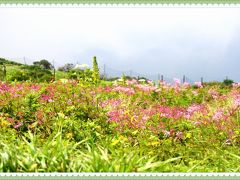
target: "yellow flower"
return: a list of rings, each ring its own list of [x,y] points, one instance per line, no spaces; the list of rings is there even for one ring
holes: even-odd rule
[[[113,146],[114,146],[120,142],[120,140],[118,139],[116,140],[115,140],[110,144]]]
[[[158,141],[152,141],[154,142],[150,142],[146,145],[150,146],[154,146],[160,144],[160,142]]]
[[[96,126],[97,131],[98,130],[101,130],[101,126]]]
[[[120,138],[120,140],[127,141],[129,140],[125,137],[121,135]]]
[[[192,136],[192,134],[190,133],[186,133],[186,138],[191,138]]]
[[[69,140],[70,139],[73,137],[73,134],[71,133],[67,133],[66,136]]]
[[[2,118],[0,120],[0,126],[3,127],[7,127],[11,124],[10,123]]]

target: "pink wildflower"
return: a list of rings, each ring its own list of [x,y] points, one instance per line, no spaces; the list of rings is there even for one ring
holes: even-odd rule
[[[109,117],[109,121],[112,122],[119,122],[121,118],[121,115],[124,113],[122,111],[118,110],[114,110],[107,113],[107,114]]]
[[[109,99],[111,100],[107,100],[101,103],[100,106],[104,108],[105,107],[110,105],[111,106],[115,107],[120,105],[122,101],[121,100]]]
[[[234,83],[231,85],[235,88],[236,88],[240,87],[240,83],[238,82],[239,83]]]
[[[194,83],[198,88],[202,88],[203,87],[201,82],[196,82]]]
[[[133,80],[127,80],[126,84],[129,85],[133,85],[138,84],[138,81],[135,79],[131,79]]]
[[[199,112],[204,113],[206,112],[206,110],[204,106],[205,105],[196,104],[192,104],[192,105],[188,107],[185,114],[185,118],[190,119],[191,117],[192,116],[193,116],[195,112]]]
[[[111,92],[111,90],[112,90],[110,86],[106,86],[108,87],[105,87],[105,91],[107,92]]]
[[[192,104],[192,105],[188,107],[187,112],[191,114],[195,113],[193,112],[200,111],[202,108],[202,106],[198,104]]]
[[[194,123],[193,121],[193,125],[198,126],[202,124],[203,123],[199,121],[195,121]]]
[[[233,95],[233,99],[234,97],[233,101],[234,99],[234,105],[238,107],[240,106],[240,94],[237,93]]]
[[[176,134],[176,140],[182,140],[183,138],[183,132],[179,131],[177,131]]]
[[[234,101],[234,105],[239,106],[240,106],[240,98],[236,98]]]
[[[223,118],[223,109],[220,109],[216,111],[212,118],[214,120],[221,120],[219,119]]]
[[[219,93],[216,91],[211,89],[211,90],[208,91],[208,92],[212,97],[213,99],[217,99],[219,97]]]
[[[176,107],[160,106],[158,109],[158,110],[161,114],[161,117],[163,117],[175,119],[179,119],[184,116],[184,114],[185,110],[182,108]]]
[[[174,85],[176,86],[180,86],[181,83],[180,79],[176,78],[174,78]]]
[[[167,85],[166,81],[161,81],[158,83],[162,86],[166,86]]]
[[[7,120],[12,124],[16,121],[12,118],[8,117]]]
[[[117,92],[121,92],[131,95],[135,93],[134,89],[133,88],[118,86],[117,86],[111,90],[113,90],[113,91]]]
[[[139,84],[137,85],[136,86],[136,87],[145,92],[148,92],[155,91],[157,88],[153,86],[147,85]]]
[[[153,81],[149,80],[148,79],[147,83],[153,86],[154,85]]]
[[[183,86],[187,88],[188,87],[190,87],[190,84],[188,82],[184,82],[183,85]]]
[[[34,84],[30,86],[30,89],[38,91],[41,87],[41,86]]]
[[[52,97],[50,95],[42,94],[41,96],[41,100],[49,102],[53,102]]]
[[[0,84],[0,92],[8,92],[10,90],[11,86],[5,83],[1,83],[3,84]]]
[[[196,91],[192,91],[193,95],[196,96],[198,95],[198,92]]]
[[[20,122],[15,125],[14,126],[15,130],[16,129],[22,126],[24,124]]]
[[[162,134],[163,132],[164,136],[169,137],[170,135],[170,131],[164,130],[162,130]]]

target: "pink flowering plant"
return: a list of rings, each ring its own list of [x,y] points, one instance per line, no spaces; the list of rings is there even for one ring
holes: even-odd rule
[[[121,83],[117,83],[102,81],[97,84],[82,80],[54,81],[46,83],[20,82],[0,82],[0,172],[7,172],[214,172],[239,171],[240,125],[240,91],[237,83],[230,87],[224,87],[217,85],[208,85],[197,82],[193,85],[188,83],[181,83],[179,79],[175,79],[174,83],[159,82],[158,87],[151,81],[142,82],[134,79]]]

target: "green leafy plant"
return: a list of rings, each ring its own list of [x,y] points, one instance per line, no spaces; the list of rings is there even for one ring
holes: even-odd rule
[[[100,75],[97,61],[96,56],[94,56],[93,59],[93,79],[94,83],[98,83],[100,79]]]

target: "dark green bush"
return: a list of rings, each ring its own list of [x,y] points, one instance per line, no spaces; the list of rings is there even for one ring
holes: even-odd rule
[[[223,84],[227,86],[231,86],[234,82],[233,80],[229,79],[225,79],[223,82]]]

